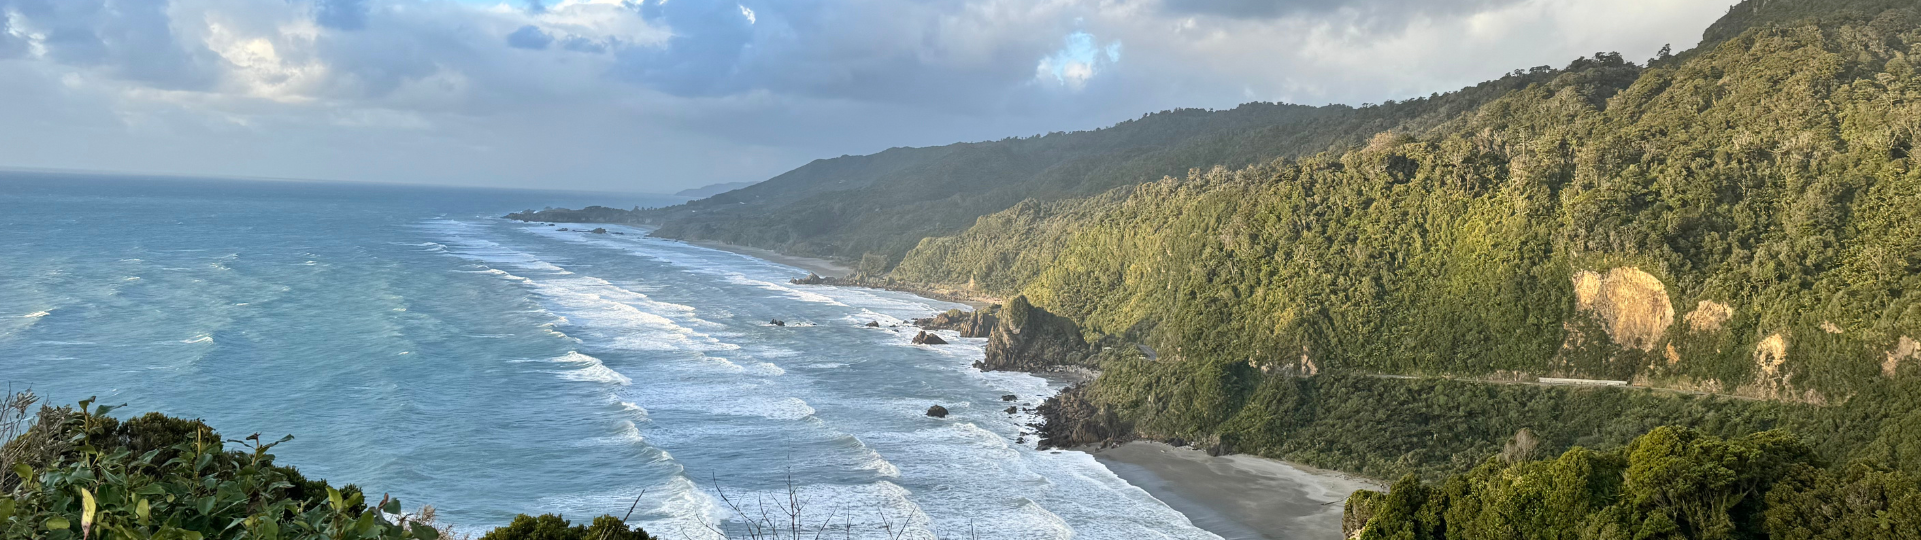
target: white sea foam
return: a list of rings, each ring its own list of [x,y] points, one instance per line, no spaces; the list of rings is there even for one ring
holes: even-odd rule
[[[188,339],[179,340],[179,343],[189,344],[206,343],[211,343],[214,341],[211,335],[203,333],[201,334],[197,334],[193,337]]]
[[[562,377],[570,380],[599,382],[624,386],[632,384],[631,379],[605,366],[600,359],[575,351],[571,351],[565,355],[552,360],[556,362],[580,365],[580,368],[560,373]]]
[[[51,315],[51,312],[47,310],[43,310],[28,314],[24,315],[22,317],[35,319]]]

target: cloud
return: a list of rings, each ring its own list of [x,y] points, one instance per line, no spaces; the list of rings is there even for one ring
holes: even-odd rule
[[[526,25],[507,35],[506,40],[508,45],[517,48],[535,50],[544,50],[554,42],[554,38],[538,27],[533,25]]]
[[[1335,17],[1344,19],[1355,28],[1370,31],[1399,29],[1413,21],[1441,17],[1453,17],[1485,12],[1526,2],[1530,0],[1166,0],[1160,5],[1164,13],[1175,17],[1208,16],[1234,19],[1273,20],[1295,17]]]
[[[316,0],[314,7],[314,18],[318,24],[330,28],[348,30],[359,30],[365,26],[369,8],[366,0]]]
[[[1098,70],[1119,62],[1121,43],[1116,41],[1103,46],[1097,46],[1094,36],[1086,32],[1077,31],[1067,35],[1063,47],[1051,55],[1041,59],[1036,69],[1038,77],[1077,90],[1084,87],[1088,79],[1092,78]]]
[[[1270,2],[1219,0],[585,0],[475,2],[451,0],[0,0],[0,162],[0,166],[610,189],[674,189],[715,182],[763,179],[818,157],[1095,127],[1174,107],[1230,107],[1249,100],[1358,104],[1452,90],[1522,67],[1557,64],[1604,49],[1644,59],[1666,42],[1684,50],[1733,0],[1309,0]]]

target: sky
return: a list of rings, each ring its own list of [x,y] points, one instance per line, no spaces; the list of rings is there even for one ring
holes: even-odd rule
[[[283,178],[665,193],[713,183],[763,180],[818,158],[1099,127],[1173,107],[1228,108],[1247,101],[1359,105],[1458,89],[1518,68],[1566,63],[1605,50],[1644,60],[1665,45],[1688,49],[1733,0],[0,0],[0,167],[200,176]]]

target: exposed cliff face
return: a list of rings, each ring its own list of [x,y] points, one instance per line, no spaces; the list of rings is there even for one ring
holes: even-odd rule
[[[1635,268],[1619,267],[1602,274],[1590,271],[1579,271],[1572,277],[1577,309],[1595,316],[1617,345],[1651,351],[1663,337],[1668,327],[1673,323],[1675,312],[1668,298],[1664,285],[1655,277]]]
[[[1042,372],[1065,366],[1093,367],[1091,349],[1082,336],[1079,328],[1073,321],[1033,306],[1023,297],[1017,297],[1001,310],[990,333],[984,360],[976,363],[976,367],[987,370]]]

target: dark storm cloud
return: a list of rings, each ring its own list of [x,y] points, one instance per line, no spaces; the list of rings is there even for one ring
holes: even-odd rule
[[[314,10],[315,22],[325,27],[346,30],[358,30],[364,28],[368,17],[369,7],[366,0],[316,0]]]
[[[617,53],[621,73],[667,92],[679,95],[718,95],[738,92],[753,85],[739,68],[754,37],[753,24],[744,15],[740,4],[724,0],[687,0],[666,2],[651,0],[638,5],[643,17],[675,29],[675,35],[662,47],[633,47],[620,49]]]
[[[973,3],[878,0],[787,0],[768,2],[724,0],[650,0],[637,6],[647,20],[673,30],[667,43],[615,48],[617,63],[613,71],[618,77],[677,96],[710,97],[765,91],[780,95],[930,106],[951,110],[979,109],[1008,99],[1006,93],[1032,90],[1017,88],[1034,78],[1035,62],[1059,48],[1063,37],[1075,31],[1074,17],[1060,15],[1064,10],[1042,4],[1020,5],[1003,13],[982,10]]]
[[[40,41],[48,58],[67,64],[106,68],[121,77],[168,89],[200,89],[212,84],[214,77],[213,57],[203,51],[183,48],[171,30],[166,3],[146,0],[12,0],[0,2],[0,11],[12,11],[20,17],[23,26],[36,30],[44,36]],[[0,56],[25,44],[18,38],[0,43]],[[1,39],[13,37],[10,30]],[[0,19],[0,25],[11,24]]]
[[[543,50],[549,47],[554,41],[554,37],[548,34],[536,26],[526,25],[509,34],[505,39],[510,47],[533,50]]]

